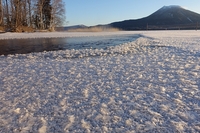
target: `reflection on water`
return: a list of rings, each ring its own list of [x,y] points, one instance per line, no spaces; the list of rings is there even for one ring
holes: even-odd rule
[[[105,49],[108,47],[117,45],[131,41],[135,40],[138,36],[133,36],[127,35],[128,36],[123,35],[125,36],[111,36],[91,37],[82,37],[62,38],[50,38],[26,39],[20,39],[4,40],[0,40],[0,55],[17,54],[24,54],[34,52],[53,51],[57,50],[76,49],[91,49],[89,48],[96,49],[101,49],[99,48]]]

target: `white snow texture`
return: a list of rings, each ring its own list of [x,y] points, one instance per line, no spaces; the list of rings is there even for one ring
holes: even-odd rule
[[[4,133],[15,132],[37,132],[42,133],[75,132],[79,133],[86,132],[133,132],[160,132],[164,133],[179,132],[185,132],[189,133],[200,132],[200,35],[200,31],[134,31],[136,32],[92,33],[8,33],[0,35],[0,39],[26,38],[49,37],[65,37],[114,35],[135,34],[139,34],[143,36],[134,41],[104,50],[102,49],[71,50],[55,51],[25,54],[20,54],[4,56],[0,56],[0,132]]]

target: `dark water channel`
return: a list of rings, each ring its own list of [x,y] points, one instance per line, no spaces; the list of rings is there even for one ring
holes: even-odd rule
[[[107,47],[114,46],[128,42],[135,40],[137,37],[138,39],[138,35],[126,35],[120,36],[116,35],[118,36],[110,36],[82,37],[59,38],[47,38],[27,39],[16,39],[4,40],[0,40],[0,55],[17,54],[24,54],[34,52],[53,51],[59,50],[63,50],[70,49],[68,50],[75,49],[106,49]]]

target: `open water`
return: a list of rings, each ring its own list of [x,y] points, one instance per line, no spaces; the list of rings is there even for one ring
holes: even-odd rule
[[[106,49],[109,47],[119,45],[125,43],[130,42],[138,38],[138,35],[127,35],[119,36],[121,35],[116,35],[114,36],[105,36],[85,37],[79,37],[59,38],[47,38],[27,39],[14,39],[4,40],[0,40],[0,55],[17,54],[25,54],[35,52],[51,51],[64,50],[69,49],[67,50],[76,49]]]

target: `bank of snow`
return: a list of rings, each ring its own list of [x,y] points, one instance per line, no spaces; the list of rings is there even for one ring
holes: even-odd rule
[[[35,53],[24,55],[18,55],[0,56],[0,132],[200,132],[200,46],[199,42],[200,35],[198,31],[158,31],[156,32],[128,32],[128,34],[139,34],[144,35],[132,43],[131,42],[107,49],[91,50],[70,50],[49,52]]]

